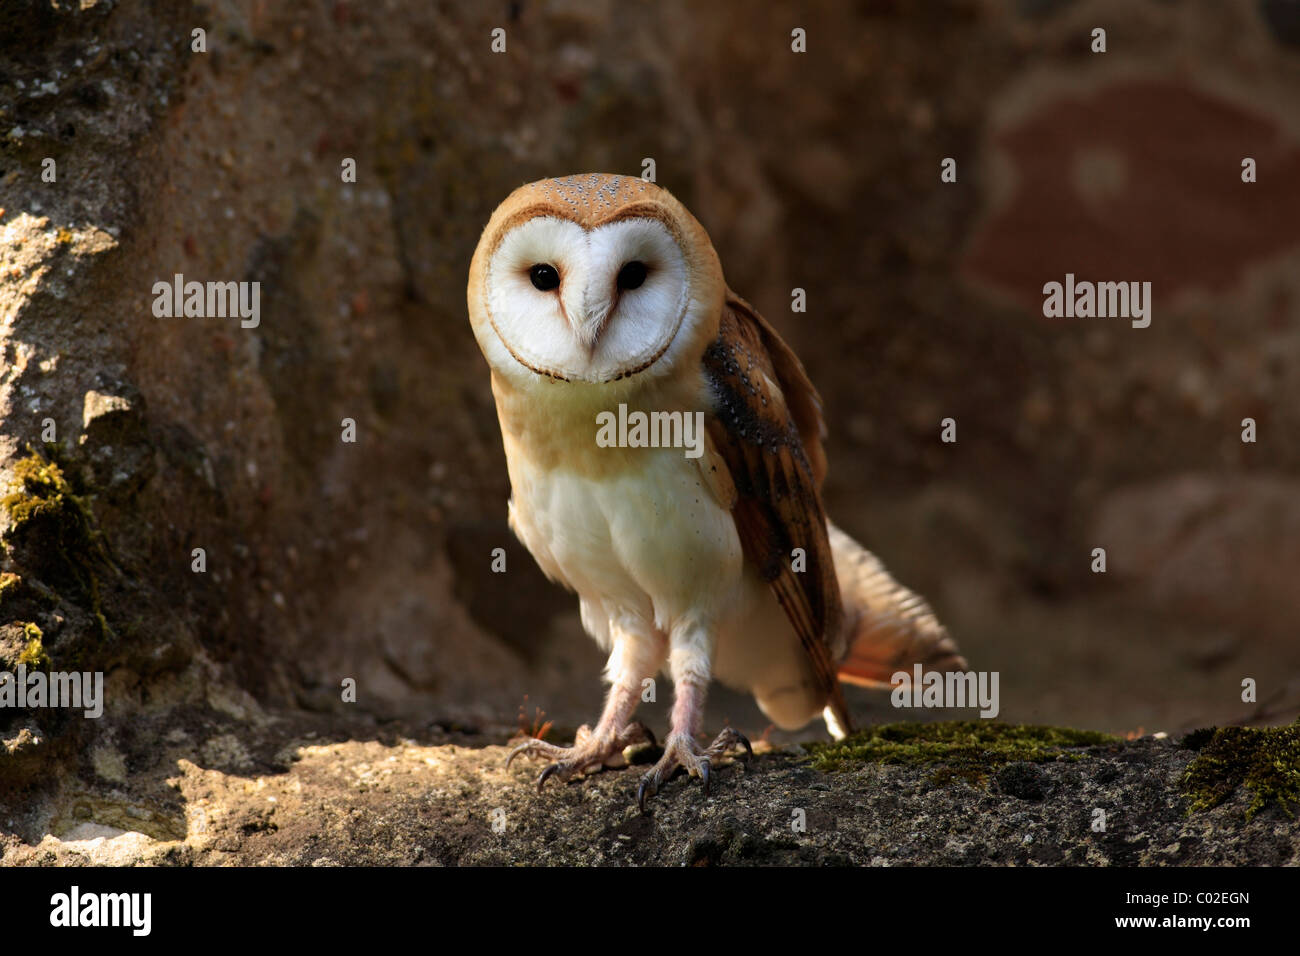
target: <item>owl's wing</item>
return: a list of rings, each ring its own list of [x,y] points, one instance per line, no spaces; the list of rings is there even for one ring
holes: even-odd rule
[[[827,465],[821,441],[825,431],[820,400],[798,359],[770,325],[750,305],[728,290],[717,339],[706,350],[702,366],[714,392],[715,408],[706,429],[715,451],[725,464],[735,491],[732,511],[744,553],[767,580],[798,635],[818,680],[842,728],[850,725],[836,674],[836,655],[831,646],[839,638],[842,624],[841,600],[820,492]],[[796,572],[792,552],[802,548],[807,566]]]
[[[878,558],[830,522],[828,529],[837,575],[841,582],[848,652],[839,665],[838,675],[841,682],[865,686],[898,686],[894,677],[900,673],[911,675],[913,664],[920,663],[924,671],[963,672],[969,669],[955,642],[924,599],[895,580]]]

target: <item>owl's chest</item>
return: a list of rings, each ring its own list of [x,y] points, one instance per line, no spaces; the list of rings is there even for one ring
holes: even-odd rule
[[[698,462],[671,448],[597,449],[611,457],[593,466],[583,461],[538,461],[507,439],[506,448],[512,487],[511,524],[544,571],[587,598],[664,621],[720,600],[739,580],[743,559],[734,521],[706,485]]]

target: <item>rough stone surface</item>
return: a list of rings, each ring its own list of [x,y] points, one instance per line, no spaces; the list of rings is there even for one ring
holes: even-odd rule
[[[828,512],[937,607],[975,666],[1002,673],[1002,719],[1134,732],[1291,720],[1300,707],[1293,488],[1300,461],[1300,265],[1293,185],[1300,133],[1295,26],[1277,4],[957,2],[940,18],[920,4],[692,4],[175,1],[0,4],[0,485],[35,455],[59,465],[58,508],[34,523],[1,511],[0,670],[29,654],[108,675],[107,716],[97,723],[50,711],[0,713],[0,820],[7,862],[101,853],[100,860],[335,859],[519,860],[600,854],[666,862],[752,859],[954,860],[982,845],[948,833],[986,800],[1009,801],[993,858],[1271,860],[1279,853],[1267,818],[1240,829],[1178,818],[1165,799],[1151,822],[1098,839],[1057,818],[1089,782],[1083,768],[1004,769],[988,795],[925,785],[925,774],[894,768],[824,781],[806,838],[783,844],[796,764],[778,753],[722,777],[740,800],[667,799],[650,820],[628,815],[629,774],[611,774],[532,802],[522,776],[503,790],[497,750],[515,725],[554,721],[557,740],[597,713],[601,659],[579,626],[574,600],[548,585],[504,525],[508,486],[487,377],[464,314],[464,277],[480,230],[497,201],[522,182],[592,169],[639,174],[644,158],[709,229],[732,286],[766,314],[799,352],[824,397],[830,424]],[[1032,285],[1069,269],[1161,280],[1151,329],[1042,319]],[[260,282],[261,323],[154,316],[154,283],[187,280]],[[715,690],[706,722],[762,735],[767,723],[747,698]],[[360,775],[392,758],[409,788],[365,790],[364,826],[347,827]],[[850,692],[860,721],[898,719],[881,696]],[[493,799],[507,800],[510,839],[479,832]],[[1150,744],[1153,778],[1172,780],[1180,754]],[[1112,51],[1091,57],[1084,38],[1100,19],[1111,24]],[[1091,575],[1087,555],[1102,544],[1115,573]],[[809,53],[789,53],[791,18],[808,31]],[[960,420],[957,445],[934,440],[945,415]],[[1259,160],[1259,183],[1238,181],[1246,149]],[[959,158],[958,184],[938,183],[943,156]],[[252,797],[258,781],[299,814]],[[1259,703],[1239,699],[1244,676],[1260,680]],[[1053,849],[1024,827],[1041,812]],[[507,29],[508,53],[489,52],[493,28]],[[793,287],[807,291],[808,312],[788,311]],[[507,549],[508,574],[489,571],[495,547]],[[1244,417],[1258,421],[1259,442],[1240,442]],[[668,687],[647,715],[662,730]],[[330,821],[331,839],[310,838],[311,820]],[[340,182],[344,159],[356,159],[358,182]],[[357,423],[357,443],[339,441],[344,418]],[[206,29],[207,53],[191,51],[194,28]],[[450,745],[429,723],[465,734]],[[306,727],[319,737],[297,762]],[[419,745],[396,742],[403,721]]]
[[[1080,759],[1041,764],[1009,763],[982,784],[936,778],[936,768],[871,764],[833,774],[815,771],[799,749],[775,751],[762,745],[751,764],[719,763],[707,801],[698,782],[679,774],[640,814],[634,798],[642,766],[608,770],[536,793],[537,762],[504,766],[509,748],[485,742],[491,738],[435,730],[409,738],[401,728],[348,725],[259,712],[246,703],[248,723],[221,709],[189,714],[165,732],[146,723],[110,743],[115,756],[98,760],[94,779],[67,780],[33,810],[2,818],[10,834],[0,838],[0,864],[35,865],[149,864],[154,865],[776,865],[1300,865],[1300,831],[1293,817],[1274,805],[1246,822],[1244,793],[1211,810],[1188,815],[1179,780],[1194,754],[1167,740],[1149,738],[1082,750]],[[1105,811],[1105,831],[1094,830],[1097,808]],[[131,772],[123,781],[116,768],[124,763]]]

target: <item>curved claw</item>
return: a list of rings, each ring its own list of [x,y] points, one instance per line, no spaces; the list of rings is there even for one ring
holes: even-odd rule
[[[527,750],[532,746],[534,741],[530,740],[517,746],[508,756],[505,767],[508,770],[515,757]]]
[[[541,793],[545,783],[550,777],[560,770],[560,763],[553,763],[543,770],[538,781],[538,792]]]
[[[703,794],[706,799],[709,795],[711,778],[710,774],[711,764],[707,758],[703,758],[700,763],[699,774],[701,778],[703,787]]]
[[[746,752],[745,758],[743,758],[746,765],[754,756],[750,742],[743,734],[736,732],[736,736],[740,744],[742,744]]]
[[[638,788],[637,799],[639,811],[644,814],[645,812],[645,801],[647,793],[647,787],[651,784],[651,779],[648,775],[642,778]],[[657,792],[657,786],[651,793]]]

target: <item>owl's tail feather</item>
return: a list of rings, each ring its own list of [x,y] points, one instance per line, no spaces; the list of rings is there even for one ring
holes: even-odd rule
[[[895,581],[877,557],[828,521],[828,531],[842,598],[847,651],[839,666],[838,675],[841,682],[864,686],[890,685],[892,676],[901,671],[911,676],[914,664],[920,663],[924,671],[963,672],[969,669],[955,642],[924,599]]]

